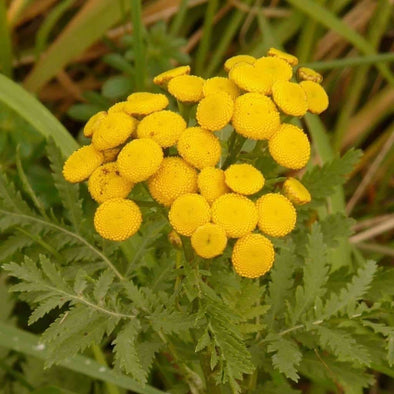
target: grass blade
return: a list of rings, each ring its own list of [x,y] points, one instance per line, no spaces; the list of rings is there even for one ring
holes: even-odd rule
[[[79,146],[73,138],[57,119],[38,101],[21,87],[9,79],[2,75],[0,75],[0,101],[12,109],[21,117],[34,127],[35,129],[46,137],[52,136],[58,146],[61,150],[64,156],[68,156]]]
[[[6,4],[5,0],[0,0],[0,61],[0,72],[11,78],[12,72],[12,48],[10,34],[9,26],[7,20],[7,15]]]
[[[118,386],[131,391],[142,394],[159,394],[164,392],[147,385],[143,387],[133,379],[127,376],[113,371],[112,369],[106,368],[94,360],[83,356],[77,355],[71,359],[61,362],[60,365],[71,370],[102,381],[112,383]],[[44,345],[39,343],[39,337],[15,327],[0,322],[0,346],[20,352],[37,358],[43,360],[47,358],[47,351]]]

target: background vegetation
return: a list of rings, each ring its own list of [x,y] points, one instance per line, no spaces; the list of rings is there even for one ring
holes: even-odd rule
[[[351,224],[352,235],[331,252],[338,265],[348,252],[354,260],[374,259],[385,272],[378,277],[381,294],[368,294],[372,303],[382,299],[389,303],[384,318],[389,326],[393,325],[393,316],[389,313],[392,300],[394,273],[392,266],[394,254],[392,235],[394,220],[392,191],[394,166],[393,143],[394,76],[390,69],[393,59],[393,6],[391,0],[286,0],[255,1],[153,0],[141,2],[136,0],[0,0],[0,81],[0,162],[2,175],[14,181],[42,215],[62,215],[62,204],[53,183],[49,165],[55,171],[61,169],[61,154],[68,155],[77,145],[70,132],[78,143],[85,143],[80,128],[91,115],[123,99],[133,90],[156,90],[151,81],[153,76],[177,64],[191,64],[193,73],[207,77],[221,72],[224,59],[240,52],[261,57],[270,46],[283,48],[323,74],[323,84],[330,97],[330,107],[319,120],[311,117],[306,121],[313,143],[313,162],[322,165],[352,147],[361,148],[365,153],[352,171],[344,188],[336,188],[330,202],[333,213],[350,215],[357,220]],[[29,305],[8,294],[9,279],[5,272],[0,270],[0,391],[7,393],[120,392],[125,389],[148,393],[156,391],[148,386],[142,388],[134,379],[111,370],[105,365],[110,359],[111,345],[90,347],[71,363],[63,359],[59,365],[43,372],[43,361],[54,357],[38,342],[38,336],[53,319],[45,318],[28,327]],[[388,393],[394,390],[393,370],[376,362],[369,364],[368,375],[361,375],[357,370],[347,369],[347,379],[338,377],[340,367],[324,354],[311,355],[307,364],[303,364],[301,381],[285,384],[280,374],[273,373],[272,384],[264,387],[249,383],[258,392],[361,392],[366,385],[371,393]],[[186,364],[170,362],[181,349],[171,349],[161,353],[161,362],[154,366],[149,383],[175,393],[197,390],[196,378]],[[34,245],[42,228],[18,226],[18,233],[12,238],[3,234],[0,249],[1,264],[14,261],[26,245]],[[131,247],[138,248],[134,262],[146,253],[161,228],[149,227]],[[52,241],[43,245],[41,237],[39,248],[31,248],[32,258],[36,258],[43,248],[56,256]],[[394,335],[392,330],[384,334],[388,339],[388,352],[394,354]],[[328,376],[313,377],[314,368],[326,370]],[[16,195],[9,198],[22,210],[26,209]],[[64,215],[69,215],[75,202],[72,195]],[[0,189],[9,191],[8,180],[1,178]],[[49,109],[50,113],[24,91],[31,93]],[[290,365],[284,373],[290,379],[295,372]],[[53,137],[58,148],[52,143],[47,147],[46,137]],[[250,286],[249,291],[257,297],[259,290]],[[86,253],[74,247],[69,254]],[[108,245],[102,245],[108,255],[113,252]],[[149,302],[149,294],[145,294],[140,303]],[[153,339],[147,352],[155,352]],[[319,243],[317,229],[311,236]],[[61,181],[54,179],[61,194]],[[365,265],[366,276],[373,267]],[[206,308],[214,308],[214,299]],[[373,331],[382,334],[377,326]],[[145,246],[138,250],[140,241]]]

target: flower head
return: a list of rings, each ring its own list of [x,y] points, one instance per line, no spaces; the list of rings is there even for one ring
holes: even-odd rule
[[[214,166],[219,162],[221,154],[221,147],[218,138],[209,131],[198,127],[190,127],[183,132],[178,141],[177,148],[179,153],[183,158],[186,161],[190,164],[199,169],[210,166]]]
[[[272,57],[276,57],[285,61],[291,65],[291,66],[295,66],[298,64],[298,60],[297,57],[287,53],[275,48],[270,48],[267,53],[267,55]]]
[[[321,83],[323,80],[323,78],[321,74],[310,68],[304,67],[300,67],[297,71],[297,76],[298,80],[305,80],[312,81],[317,83]]]
[[[312,113],[317,114],[321,113],[327,109],[329,104],[329,100],[327,94],[324,89],[321,85],[315,82],[311,81],[303,81],[299,83],[301,87],[304,91],[306,95],[308,106],[308,110]]]
[[[272,78],[270,74],[266,74],[258,70],[253,64],[245,63],[237,63],[229,72],[229,77],[239,88],[244,90],[248,92],[255,92],[264,94],[268,94],[270,92],[272,84]]]
[[[233,115],[234,103],[230,96],[225,92],[217,92],[206,95],[200,102],[197,107],[196,119],[202,128],[212,131],[218,131],[225,127],[230,121]]]
[[[232,263],[234,268],[238,275],[249,278],[256,278],[262,276],[271,269],[275,255],[273,246],[270,240],[260,234],[248,234],[237,240],[234,246],[232,254]]]
[[[292,169],[302,169],[307,163],[310,156],[310,144],[306,135],[303,130],[293,125],[284,123],[276,133],[272,136],[268,142],[269,151],[271,155],[276,162],[284,167]]]
[[[197,255],[206,259],[210,259],[222,254],[227,244],[227,238],[226,233],[222,226],[216,224],[210,223],[206,223],[196,229],[193,233],[191,237],[191,244]]]
[[[163,86],[167,85],[167,84],[172,78],[183,75],[187,75],[190,74],[190,67],[191,66],[188,65],[184,66],[180,66],[166,71],[154,77],[153,81],[155,85]]]
[[[233,238],[239,238],[254,230],[256,226],[258,218],[257,215],[257,210],[254,203],[244,196],[233,193],[229,193],[221,196],[212,203],[212,220],[213,222],[222,226],[226,232],[227,236]]]
[[[107,116],[107,112],[103,111],[100,111],[91,117],[86,124],[83,130],[84,136],[90,138],[102,120]]]
[[[287,81],[276,81],[272,87],[272,96],[274,101],[281,111],[288,115],[297,116],[304,116],[308,108],[307,98],[305,92],[299,84]]]
[[[240,194],[247,195],[251,195],[256,193],[261,190],[264,185],[265,179],[261,172],[251,165],[245,163],[243,164],[234,164],[225,170],[225,182],[228,187],[233,191]]]
[[[138,122],[132,117],[124,113],[120,112],[118,113],[111,113],[101,120],[92,137],[92,143],[97,150],[104,150],[116,147],[124,143],[133,133]]]
[[[169,147],[176,144],[180,136],[186,127],[186,122],[180,115],[174,112],[166,110],[155,112],[147,116],[140,121],[137,128],[137,134],[139,138],[151,138],[163,147]]]
[[[156,201],[165,206],[170,206],[178,196],[188,193],[195,193],[197,190],[197,171],[180,157],[168,157],[163,160],[159,169],[148,181],[148,185],[151,195]]]
[[[273,237],[282,237],[290,233],[294,229],[296,221],[296,212],[294,207],[288,199],[279,193],[268,193],[259,198],[256,202],[256,206],[258,211],[258,228],[264,233]]]
[[[273,57],[270,56],[257,59],[254,65],[258,73],[265,75],[266,79],[271,81],[268,88],[267,94],[271,94],[272,85],[277,81],[289,81],[293,74],[292,68],[288,62],[278,57]]]
[[[236,64],[241,63],[246,63],[253,64],[256,60],[253,56],[247,55],[237,55],[227,59],[224,64],[224,67],[225,71],[229,72]]]
[[[88,178],[93,172],[93,171],[103,163],[103,154],[95,149],[94,145],[87,145],[73,152],[64,164],[63,169],[63,176],[68,182],[73,183],[81,182]]]
[[[224,171],[221,169],[213,167],[204,167],[200,172],[197,179],[198,187],[200,192],[206,199],[210,204],[219,197],[224,194],[230,191],[225,182],[225,178]]]
[[[157,172],[163,159],[163,152],[161,148],[154,140],[147,138],[142,138],[140,139],[136,139],[127,144],[121,151],[118,156],[117,161],[119,170],[122,176],[134,183],[144,181]]]
[[[237,133],[241,134],[245,137],[257,140],[269,139],[278,129],[280,125],[280,116],[274,104],[270,98],[258,93],[247,93],[235,99],[234,111],[232,123]]]
[[[115,198],[126,198],[132,189],[134,184],[120,175],[117,163],[113,162],[104,164],[96,169],[89,178],[88,187],[89,192],[92,198],[99,203],[102,203],[107,200]]]
[[[290,177],[286,179],[283,185],[283,191],[287,198],[293,203],[298,205],[302,205],[311,202],[311,196],[309,192],[303,184],[295,178]]]
[[[147,115],[157,111],[163,110],[168,106],[169,102],[167,97],[163,94],[157,93],[141,92],[137,92],[132,94],[127,97],[127,101],[123,110],[128,113],[132,115]]]
[[[134,235],[139,229],[142,222],[142,216],[139,207],[131,200],[119,198],[115,198],[106,201],[97,208],[94,218],[94,225],[96,230],[103,238],[114,241],[122,241]]]
[[[192,103],[197,102],[202,99],[203,95],[203,89],[204,80],[200,77],[193,75],[181,75],[170,80],[168,84],[168,92],[181,102]]]
[[[180,234],[186,236],[191,236],[198,227],[209,222],[211,217],[210,206],[204,197],[198,194],[188,193],[180,196],[172,203],[168,216],[171,226]]]
[[[203,92],[204,96],[214,93],[220,92],[224,92],[230,95],[233,100],[240,95],[240,90],[234,82],[227,78],[223,77],[213,77],[208,79],[204,83],[203,88]]]

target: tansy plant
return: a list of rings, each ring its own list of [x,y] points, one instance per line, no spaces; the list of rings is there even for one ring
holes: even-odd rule
[[[328,97],[321,84],[323,77],[312,69],[297,66],[298,58],[273,48],[261,59],[244,54],[229,58],[223,66],[228,75],[206,79],[190,74],[190,66],[178,67],[156,76],[153,81],[164,93],[134,92],[126,100],[94,115],[84,127],[84,135],[92,141],[74,152],[64,163],[52,142],[47,146],[53,175],[63,205],[48,213],[33,195],[34,211],[2,176],[2,228],[12,234],[5,242],[13,247],[12,258],[30,250],[22,263],[10,262],[4,268],[21,281],[13,287],[33,308],[30,325],[48,314],[55,320],[41,337],[49,349],[48,365],[59,362],[95,344],[105,343],[113,364],[143,384],[148,381],[171,392],[214,393],[238,392],[291,393],[301,376],[327,388],[357,393],[374,382],[369,367],[386,372],[394,359],[394,329],[390,328],[389,295],[383,273],[376,272],[376,264],[350,252],[345,240],[350,233],[351,220],[332,210],[328,198],[337,190],[360,156],[353,150],[321,167],[310,163],[311,145],[302,123],[303,115],[315,116],[328,108]],[[81,202],[79,182],[86,182],[89,195]]]

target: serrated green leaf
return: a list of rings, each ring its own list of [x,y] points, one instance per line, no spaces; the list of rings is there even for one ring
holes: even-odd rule
[[[195,352],[198,352],[202,350],[207,347],[210,344],[211,340],[208,330],[205,330],[198,340],[197,344],[195,348]]]
[[[57,307],[60,308],[67,302],[67,299],[57,295],[50,297],[40,303],[39,306],[34,309],[29,318],[28,324],[30,325],[34,323],[48,313]]]
[[[326,216],[324,219],[320,221],[321,230],[323,235],[324,242],[328,247],[333,248],[338,247],[338,241],[342,239],[347,239],[352,233],[352,227],[355,222],[352,218],[350,218],[339,212]]]
[[[113,272],[107,269],[107,270],[103,271],[100,276],[95,285],[94,291],[93,293],[95,300],[99,303],[101,303],[105,297],[114,279],[114,275]]]

